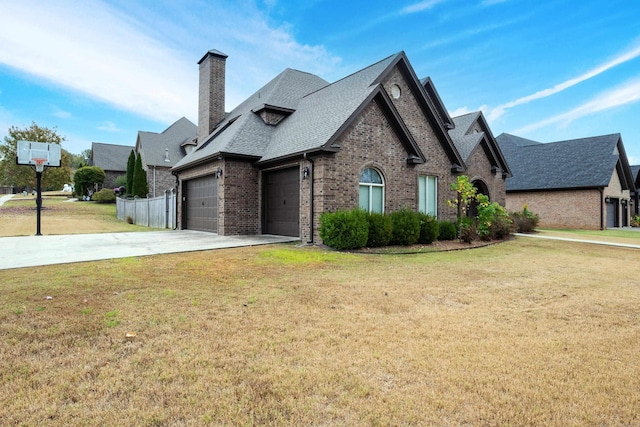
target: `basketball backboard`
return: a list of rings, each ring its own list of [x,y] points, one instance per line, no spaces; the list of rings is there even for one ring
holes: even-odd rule
[[[36,161],[33,159],[45,159],[43,165],[50,167],[61,167],[61,144],[39,142],[25,141],[18,141],[17,146],[17,150],[16,163],[20,165],[36,165]]]

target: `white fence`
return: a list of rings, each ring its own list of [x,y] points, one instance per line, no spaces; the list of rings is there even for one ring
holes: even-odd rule
[[[174,190],[166,190],[164,196],[152,198],[137,198],[131,199],[117,198],[117,218],[123,221],[128,221],[128,217],[132,223],[153,228],[176,228],[176,195]]]

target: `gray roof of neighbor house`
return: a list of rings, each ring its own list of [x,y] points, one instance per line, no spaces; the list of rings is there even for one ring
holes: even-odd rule
[[[197,126],[185,117],[182,117],[160,133],[142,131],[138,131],[137,148],[140,153],[145,164],[148,166],[173,167],[180,160],[184,157],[185,153],[183,146],[188,144],[197,136]]]
[[[539,143],[503,133],[496,138],[512,170],[512,176],[506,180],[506,191],[548,190],[590,188],[603,188],[608,186],[614,172],[618,172],[623,189],[634,188],[630,171],[620,134],[614,134],[547,143]]]
[[[131,152],[136,147],[93,142],[91,152],[91,165],[99,167],[105,171],[126,172],[128,158]]]
[[[410,157],[419,162],[425,160],[412,137],[396,115],[395,108],[390,107],[391,102],[379,83],[386,74],[397,64],[401,62],[410,70],[405,56],[403,52],[391,56],[331,84],[317,76],[296,70],[286,69],[227,115],[204,143],[198,143],[198,147],[175,166],[176,171],[221,155],[242,156],[258,162],[267,162],[314,151],[334,151],[338,149],[334,144],[341,133],[372,99],[380,100],[384,113],[397,120],[391,120],[406,147]],[[269,108],[282,110],[288,116],[275,126],[266,124],[256,112]],[[456,160],[451,163],[464,164],[445,130],[441,134],[450,156]],[[420,84],[414,75],[416,90],[420,90]],[[424,108],[429,108],[425,99]]]
[[[634,166],[630,166],[633,180],[634,180],[636,187],[636,189],[640,188],[640,165],[632,165]]]
[[[485,149],[489,154],[489,159],[493,166],[499,166],[503,173],[510,174],[511,170],[500,148],[492,134],[481,111],[478,111],[451,118],[454,127],[448,131],[452,140],[463,159],[466,162],[479,144],[485,141]],[[475,131],[475,123],[479,124],[481,131]]]

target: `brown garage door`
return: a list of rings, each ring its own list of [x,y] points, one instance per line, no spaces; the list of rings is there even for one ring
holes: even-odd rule
[[[187,229],[216,232],[218,231],[218,181],[214,175],[204,177],[186,181],[185,202],[186,213],[185,211],[186,224],[185,225]]]
[[[296,167],[270,172],[264,174],[264,234],[271,234],[299,237],[299,216],[300,202],[299,191],[300,187],[299,176],[299,168]]]

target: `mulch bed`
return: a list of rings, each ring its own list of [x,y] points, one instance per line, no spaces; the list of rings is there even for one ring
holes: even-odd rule
[[[393,255],[412,254],[425,253],[442,252],[473,249],[493,245],[510,240],[514,237],[504,240],[483,241],[479,240],[470,243],[466,243],[458,240],[446,241],[436,241],[431,244],[419,244],[407,246],[389,246],[369,248],[367,247],[355,250],[344,251],[344,252],[360,254],[382,254]],[[328,251],[333,249],[323,245]]]

